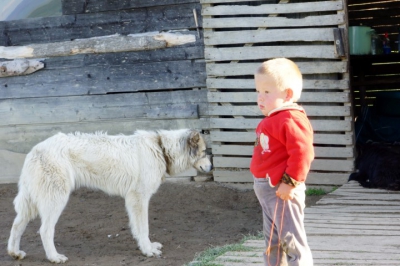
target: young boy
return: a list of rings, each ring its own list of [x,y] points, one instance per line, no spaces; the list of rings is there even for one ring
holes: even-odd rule
[[[295,103],[300,97],[302,89],[302,76],[296,64],[287,58],[278,58],[264,62],[257,70],[255,74],[255,81],[258,106],[265,118],[258,125],[256,131],[257,137],[253,153],[250,169],[254,177],[254,189],[263,211],[263,228],[267,249],[264,255],[265,265],[292,265],[313,266],[313,261],[311,251],[308,245],[304,225],[305,191],[305,180],[314,156],[313,143],[313,131],[310,123],[302,107]]]

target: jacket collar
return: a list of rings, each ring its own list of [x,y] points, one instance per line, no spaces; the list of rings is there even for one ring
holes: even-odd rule
[[[304,112],[304,109],[302,107],[295,103],[289,105],[287,105],[274,109],[269,112],[267,116],[269,117],[270,116],[273,114],[277,113],[281,111],[288,110],[296,110]]]

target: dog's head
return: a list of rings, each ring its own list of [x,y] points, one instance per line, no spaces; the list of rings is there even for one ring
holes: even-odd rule
[[[188,144],[191,162],[193,166],[194,167],[198,170],[203,172],[207,172],[211,171],[212,167],[209,157],[206,152],[206,145],[202,137],[199,132],[193,130],[192,132],[191,130],[188,140]]]

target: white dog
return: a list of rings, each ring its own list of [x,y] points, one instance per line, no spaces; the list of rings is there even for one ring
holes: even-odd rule
[[[212,165],[205,152],[206,146],[202,137],[198,132],[188,129],[167,131],[163,130],[155,132],[149,131],[138,131],[129,136],[122,135],[112,136],[103,133],[91,134],[67,134],[59,133],[38,144],[28,153],[24,164],[19,182],[19,191],[14,201],[15,209],[17,214],[12,227],[8,244],[8,254],[16,259],[23,259],[26,254],[20,248],[20,239],[29,221],[40,215],[41,219],[40,235],[48,260],[57,263],[64,263],[69,258],[57,252],[54,243],[54,236],[55,226],[67,202],[72,191],[81,187],[87,187],[101,190],[111,195],[118,195],[125,198],[125,204],[128,214],[132,233],[142,253],[147,256],[157,256],[161,255],[162,244],[149,240],[148,207],[151,196],[157,191],[166,173],[173,175],[193,167],[201,171],[207,172],[212,169]]]

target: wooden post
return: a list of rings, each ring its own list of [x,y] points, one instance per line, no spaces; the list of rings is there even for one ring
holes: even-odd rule
[[[60,42],[56,43],[37,44],[33,44],[25,46],[20,46],[8,47],[0,46],[0,58],[12,59],[19,58],[40,58],[47,57],[66,56],[78,54],[119,52],[149,50],[164,48],[193,42],[197,41],[195,35],[191,34],[182,34],[177,32],[171,33],[148,32],[150,33],[138,34],[134,34],[123,36],[117,34],[108,36],[90,38],[86,39],[77,39],[73,41]]]

